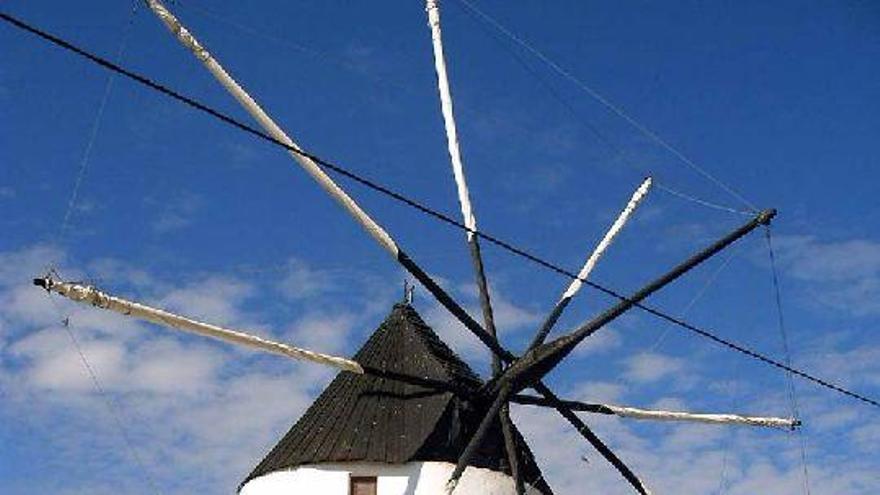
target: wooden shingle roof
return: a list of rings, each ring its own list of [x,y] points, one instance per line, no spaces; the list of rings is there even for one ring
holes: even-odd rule
[[[480,420],[480,411],[466,398],[484,383],[425,323],[410,305],[398,304],[353,358],[373,373],[360,375],[342,371],[244,481],[275,471],[290,469],[303,464],[350,462],[370,462],[396,464],[420,461],[443,461],[455,463]],[[496,421],[473,465],[509,473],[500,426]],[[545,492],[545,485],[531,453],[519,432],[515,431],[521,453],[523,475],[526,482]],[[396,374],[422,379],[417,383],[388,378]]]

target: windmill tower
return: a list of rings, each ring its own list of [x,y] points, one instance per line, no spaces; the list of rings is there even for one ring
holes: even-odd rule
[[[491,301],[480,251],[479,235],[464,176],[443,53],[436,0],[427,0],[441,103],[463,222],[457,225],[466,231],[484,322],[477,322],[405,252],[392,236],[351,198],[324,170],[338,168],[303,151],[159,0],[147,0],[150,9],[264,128],[264,133],[236,122],[238,127],[286,149],[299,165],[359,223],[370,236],[493,353],[492,376],[483,381],[445,345],[407,302],[397,305],[353,359],[327,355],[203,322],[110,295],[95,288],[45,277],[34,280],[36,285],[74,300],[156,323],[299,359],[305,359],[344,370],[243,482],[239,489],[243,495],[318,493],[333,495],[425,495],[441,493],[477,494],[552,493],[522,435],[508,416],[510,402],[553,408],[618,471],[639,494],[651,493],[633,471],[599,439],[578,415],[578,411],[642,419],[673,420],[788,428],[798,425],[794,419],[647,410],[607,404],[593,404],[561,399],[543,381],[582,341],[675,280],[756,229],[771,222],[775,210],[756,212],[753,218],[627,297],[607,290],[618,302],[576,329],[547,342],[551,331],[598,261],[652,186],[650,178],[642,183],[574,279],[563,291],[526,350],[520,356],[505,348],[496,337]],[[793,369],[752,352],[757,357],[786,371]],[[530,388],[538,395],[523,393]]]
[[[368,370],[369,374],[340,373],[245,480],[239,492],[243,495],[265,495],[305,493],[368,495],[425,495],[442,493],[459,457],[480,421],[479,406],[471,398],[484,383],[425,323],[409,303],[399,303],[353,358]],[[505,446],[500,424],[497,420],[455,491],[459,494],[508,495],[516,493],[515,482],[506,459]],[[514,430],[522,474],[531,493],[550,494],[531,452],[519,432]],[[419,377],[423,384],[394,380],[392,376]]]

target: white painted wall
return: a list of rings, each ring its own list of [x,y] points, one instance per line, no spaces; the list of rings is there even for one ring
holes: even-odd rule
[[[416,462],[401,465],[358,463],[305,465],[292,470],[274,472],[251,480],[241,488],[240,495],[290,495],[305,494],[328,495],[348,495],[350,476],[377,476],[377,495],[439,495],[445,493],[445,485],[454,468],[454,464],[442,462]],[[505,474],[481,468],[467,468],[455,491],[455,495],[516,495],[513,479]]]

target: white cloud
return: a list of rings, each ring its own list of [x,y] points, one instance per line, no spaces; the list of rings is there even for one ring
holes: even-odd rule
[[[305,263],[296,259],[292,259],[287,262],[286,272],[278,284],[279,290],[288,297],[295,300],[303,299],[321,295],[331,290],[335,285],[335,281],[336,277],[330,272],[326,270],[318,270],[310,267]]]
[[[22,373],[26,383],[30,386],[54,392],[87,391],[93,386],[77,353],[72,350],[72,343],[61,327],[50,327],[30,335],[12,345],[10,350],[16,357],[23,358],[29,364]],[[82,352],[88,356],[90,364],[94,371],[102,376],[117,377],[122,374],[122,369],[125,364],[125,351],[120,343],[107,340],[84,340],[79,342]]]
[[[32,325],[47,325],[59,322],[62,318],[57,306],[53,305],[52,301],[44,291],[40,291],[29,282],[25,282],[5,291],[0,296],[0,303],[6,309],[3,316],[14,322]]]
[[[659,353],[644,352],[630,357],[625,360],[626,369],[623,376],[631,381],[639,383],[649,383],[657,381],[682,371],[684,367],[684,360]]]
[[[28,285],[32,278],[44,274],[50,264],[64,264],[65,256],[61,250],[47,245],[38,245],[14,251],[0,252],[0,287]]]
[[[491,357],[490,352],[482,342],[468,330],[447,310],[435,302],[423,315],[426,321],[444,341],[464,359],[469,362],[487,363]],[[502,343],[510,335],[526,329],[534,330],[541,321],[541,315],[508,299],[502,291],[493,286],[490,290],[498,336]],[[458,285],[458,292],[465,297],[457,299],[476,321],[482,323],[482,315],[475,286],[470,284]]]
[[[867,239],[854,239],[826,242],[812,236],[781,236],[774,239],[780,263],[787,274],[807,284],[814,296],[812,300],[817,303],[858,316],[880,315],[880,242]]]
[[[161,234],[183,229],[187,227],[193,223],[197,214],[204,206],[204,200],[201,196],[190,193],[184,193],[172,198],[168,198],[160,200],[149,198],[147,204],[154,208],[158,207],[160,214],[152,221],[152,228],[156,233]]]
[[[821,369],[823,376],[836,382],[849,384],[853,386],[865,386],[873,388],[880,388],[880,345],[868,342],[863,344],[847,346],[823,343],[819,349],[815,344],[811,345],[807,344],[800,360],[801,365],[808,369]]]
[[[595,402],[619,404],[626,392],[626,387],[620,383],[597,381],[589,381],[581,384],[574,388],[570,396],[576,400],[580,400],[588,402]]]
[[[79,466],[79,476],[93,476],[94,483],[83,477],[81,486],[65,488],[68,493],[135,492],[146,489],[142,474],[122,471],[133,462],[117,428],[116,414],[163,493],[192,493],[194,485],[209,492],[230,492],[293,422],[334,373],[309,363],[263,358],[199,338],[180,338],[178,334],[91,307],[82,307],[58,298],[57,307],[49,302],[49,296],[31,285],[29,278],[47,258],[62,259],[64,254],[41,246],[16,252],[0,253],[0,268],[6,277],[0,279],[0,312],[3,316],[0,338],[0,390],[3,396],[0,414],[22,417],[52,433],[50,462],[63,466]],[[113,276],[115,286],[137,286],[140,295],[162,293],[158,299],[162,306],[221,323],[234,324],[258,319],[247,306],[256,289],[239,279],[217,275],[190,276],[190,284],[169,290],[172,284],[156,280],[151,274],[111,259],[89,265]],[[295,332],[327,350],[338,350],[348,345],[346,337],[356,322],[355,316],[332,313],[331,317],[312,313],[294,324]],[[93,384],[65,330],[58,324],[62,314],[68,316],[82,351],[109,397],[113,413],[108,412],[106,401],[96,395]],[[28,490],[55,487],[56,479],[30,480]]]
[[[872,422],[857,427],[852,430],[849,436],[857,446],[861,448],[866,452],[875,452],[878,444],[880,444],[880,423]]]
[[[247,353],[198,338],[186,337],[96,309],[59,302],[61,314],[68,314],[85,353],[119,413],[128,434],[163,493],[230,492],[287,429],[331,378],[333,372],[313,365]],[[12,278],[0,278],[0,418],[15,418],[7,432],[23,440],[11,449],[26,456],[27,442],[39,442],[46,461],[77,481],[77,486],[60,486],[58,479],[0,480],[0,487],[13,486],[12,493],[145,493],[150,491],[135,468],[104,401],[94,393],[90,380],[45,294],[30,285],[29,277],[49,257],[63,260],[63,253],[40,247],[13,253],[0,253],[0,271]],[[692,425],[658,424],[587,414],[582,417],[657,493],[716,494],[725,472],[728,494],[799,493],[801,477],[797,439],[782,432]],[[110,259],[88,265],[112,276],[115,284],[184,312],[225,324],[270,323],[294,343],[336,353],[352,349],[351,336],[360,325],[376,326],[375,315],[364,317],[356,303],[307,311],[291,322],[272,321],[266,311],[251,304],[264,296],[260,288],[229,275],[205,274],[182,277],[193,282],[179,287],[148,272]],[[813,493],[871,494],[876,488],[878,431],[857,406],[842,408],[814,389],[802,387],[801,403],[808,426]],[[617,473],[552,410],[515,405],[514,416],[557,493],[632,493]],[[701,379],[705,387],[685,390],[680,398],[653,394],[649,402],[638,388],[611,377],[569,384],[559,395],[585,400],[677,409],[706,405],[706,390],[726,391],[752,412],[785,412],[785,401],[777,395],[755,396],[756,389],[734,381],[724,385]],[[876,387],[878,355],[870,344],[845,346],[842,341],[816,342],[802,363],[809,368],[820,362],[833,376],[849,381],[856,375],[864,387]],[[706,358],[694,355],[686,360],[665,354],[643,353],[625,359],[622,378],[655,389],[660,380],[679,380],[686,370],[700,368]],[[495,292],[504,332],[534,328],[541,316]],[[437,307],[430,309],[444,338],[463,338],[470,335]],[[826,453],[823,434],[846,446],[844,452]],[[480,342],[473,342],[469,350],[485,363],[488,355]],[[471,291],[469,308],[479,314]]]
[[[101,285],[106,281],[122,281],[135,287],[142,289],[164,289],[164,285],[147,271],[116,259],[104,258],[100,258],[90,263],[86,271],[92,279],[96,285]]]
[[[620,347],[623,341],[622,337],[616,327],[609,325],[587,338],[575,348],[572,355],[582,357],[600,354]]]
[[[432,305],[423,314],[425,321],[438,335],[445,342],[460,356],[466,361],[472,363],[476,361],[483,363],[488,362],[490,355],[484,344],[468,330],[452,315],[444,308],[438,305]],[[474,318],[479,318],[479,312],[474,312],[472,307],[470,313]]]
[[[291,328],[287,333],[290,337],[291,342],[295,345],[328,353],[341,353],[345,348],[349,337],[357,321],[354,315],[346,313],[326,314],[312,313],[303,317],[293,324]]]
[[[209,276],[204,278],[193,281],[182,287],[172,290],[162,297],[159,303],[161,307],[174,311],[179,311],[188,316],[205,319],[216,324],[234,325],[246,319],[245,312],[243,306],[247,299],[254,294],[254,289],[250,284],[224,276]]]
[[[526,328],[532,329],[536,329],[541,320],[541,316],[533,310],[516,304],[499,291],[495,287],[491,287],[492,303],[496,325],[500,331],[505,331],[509,332],[522,330]]]
[[[127,356],[132,362],[127,380],[131,386],[155,393],[176,394],[189,394],[204,393],[207,387],[215,385],[214,379],[218,376],[223,360],[229,357],[218,350],[206,348],[202,346],[187,346],[169,339],[157,339],[143,343]]]
[[[851,408],[839,408],[822,412],[818,414],[811,415],[810,420],[810,428],[818,430],[825,430],[834,429],[849,425],[858,419],[859,415],[857,411]]]
[[[865,239],[855,239],[833,242],[823,242],[812,236],[781,236],[774,239],[782,262],[786,264],[790,273],[794,276],[803,280],[834,281],[845,281],[868,276],[877,276],[880,272],[880,243]]]

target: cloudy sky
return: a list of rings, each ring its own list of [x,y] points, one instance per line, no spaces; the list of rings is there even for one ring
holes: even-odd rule
[[[0,27],[0,393],[0,493],[234,493],[236,486],[334,375],[328,370],[185,336],[49,297],[29,284],[47,269],[177,311],[327,352],[353,354],[401,295],[405,274],[279,150],[125,80],[108,81],[108,73],[6,25]],[[593,276],[597,282],[630,292],[693,251],[744,222],[742,200],[781,211],[773,230],[792,362],[797,366],[875,398],[880,396],[880,214],[876,197],[880,156],[880,9],[868,1],[695,3],[486,1],[474,4],[567,70],[568,80],[474,16],[457,0],[448,0],[443,9],[445,37],[464,157],[481,228],[575,271],[645,174],[659,183]],[[305,148],[456,217],[457,209],[436,94],[429,35],[421,2],[215,2],[180,0],[172,8]],[[796,397],[804,434],[719,427],[642,423],[584,416],[657,493],[709,494],[805,493],[803,451],[811,494],[873,494],[880,488],[880,411],[797,379]],[[784,374],[635,310],[595,335],[547,379],[560,394],[579,399],[651,407],[789,416],[792,412]],[[132,18],[130,1],[41,2],[6,0],[2,9],[123,64],[243,119],[244,115],[187,52],[141,7]],[[651,300],[659,308],[779,359],[785,359],[763,231],[757,231]],[[462,234],[344,179],[340,181],[426,269],[475,312],[476,299]],[[631,493],[626,484],[553,412],[518,406],[513,412],[557,493]],[[567,281],[558,275],[486,245],[484,249],[504,344],[520,351]],[[483,374],[489,355],[421,290],[414,304],[437,331]],[[587,287],[568,311],[558,331],[581,323],[611,302]],[[691,167],[590,96],[587,86],[692,159]],[[703,176],[695,166],[718,178],[725,188]],[[84,367],[84,355],[103,394]]]

